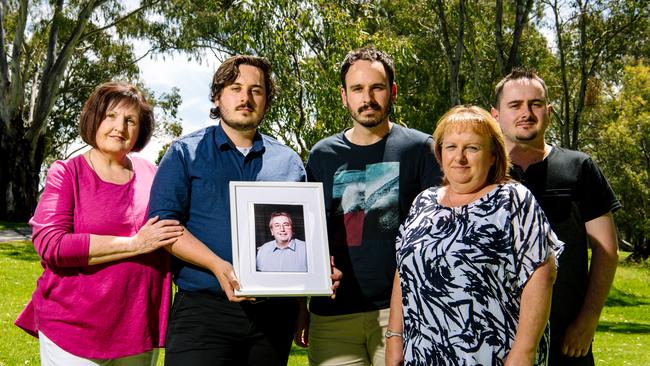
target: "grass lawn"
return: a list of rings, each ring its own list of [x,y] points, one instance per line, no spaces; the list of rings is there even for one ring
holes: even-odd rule
[[[594,343],[594,354],[597,365],[650,365],[650,263],[636,265],[632,264],[619,265],[614,282],[601,317]],[[620,256],[624,259],[628,255],[624,254]]]
[[[650,264],[634,265],[620,263],[614,284],[607,301],[594,343],[596,365],[650,365]],[[13,325],[13,322],[30,297],[36,280],[42,271],[37,257],[30,242],[0,243],[0,366],[29,365],[39,365],[37,340]],[[307,365],[306,350],[294,346],[289,362],[290,366]],[[622,261],[627,254],[621,254]],[[160,359],[158,365],[163,365]]]
[[[13,325],[15,319],[30,298],[35,285],[35,281],[42,271],[38,257],[29,241],[24,242],[0,243],[0,366],[29,365],[39,365],[38,346],[37,340]]]

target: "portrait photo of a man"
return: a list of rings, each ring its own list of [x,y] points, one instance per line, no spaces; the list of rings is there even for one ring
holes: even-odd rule
[[[291,213],[286,210],[279,210],[281,207],[274,207],[277,209],[267,215],[268,231],[264,233],[258,233],[258,241],[262,238],[269,238],[266,233],[270,234],[270,240],[257,247],[256,262],[256,270],[259,272],[308,272],[306,242],[300,239],[296,234],[297,231],[294,225],[294,220]],[[302,214],[299,221],[303,226]],[[304,234],[304,226],[300,229]],[[264,211],[269,211],[266,206]],[[296,207],[302,209],[301,205]],[[294,211],[293,216],[297,216]]]

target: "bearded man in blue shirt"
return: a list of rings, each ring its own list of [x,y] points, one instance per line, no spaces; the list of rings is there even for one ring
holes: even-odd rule
[[[165,365],[286,365],[300,309],[304,309],[295,298],[274,298],[254,301],[234,294],[239,285],[232,264],[229,181],[305,181],[305,172],[303,164],[296,152],[270,137],[256,131],[273,98],[275,89],[271,75],[271,66],[265,59],[252,56],[235,56],[224,61],[213,76],[210,98],[214,105],[210,112],[210,118],[221,120],[218,125],[210,126],[187,135],[172,143],[161,162],[152,187],[149,216],[179,220],[185,227],[184,235],[166,249],[175,256],[172,265],[172,272],[178,289],[170,315],[166,344]]]

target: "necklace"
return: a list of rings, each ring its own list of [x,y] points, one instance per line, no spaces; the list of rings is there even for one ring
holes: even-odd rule
[[[93,148],[88,151],[88,159],[92,169],[101,179],[101,176],[97,169],[96,169],[92,160],[92,152]],[[127,164],[126,168],[128,176],[127,182],[131,181],[132,175],[132,170],[128,168],[131,164],[131,163],[127,156]]]

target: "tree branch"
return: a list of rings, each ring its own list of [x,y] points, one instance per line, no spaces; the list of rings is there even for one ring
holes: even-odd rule
[[[442,0],[436,0],[436,9],[440,20],[441,30],[443,34],[443,44],[449,67],[450,97],[450,104],[455,105],[460,103],[460,94],[458,82],[458,78],[464,45],[463,41],[464,33],[465,7],[465,0],[459,0],[459,23],[457,33],[456,45],[455,50],[452,48],[449,36],[448,27],[444,12],[444,5]]]
[[[570,139],[568,122],[570,109],[569,90],[567,71],[566,59],[563,39],[562,38],[563,26],[560,17],[560,11],[558,2],[555,0],[552,2],[548,1],[548,4],[551,8],[554,16],[556,39],[560,61],[560,74],[562,82],[562,96],[560,110],[559,114],[555,113],[560,123],[561,131],[561,136],[560,138],[561,146],[566,147],[570,147]]]
[[[523,31],[528,21],[528,15],[532,9],[533,0],[526,0],[525,7],[523,3],[524,0],[517,0],[516,5],[516,11],[515,24],[513,36],[513,40],[509,55],[506,73],[510,71],[515,66],[518,64],[519,53],[518,51]]]
[[[0,100],[4,101],[5,91],[7,86],[9,82],[8,77],[8,67],[7,56],[5,52],[5,37],[6,39],[5,30],[5,10],[8,9],[8,4],[7,0],[2,0],[0,3],[0,74]]]
[[[67,153],[64,159],[68,159],[76,153],[81,150],[88,147],[89,145],[84,143],[83,145],[77,148],[71,152]]]
[[[121,22],[142,11],[160,2],[160,0],[157,0],[150,3],[141,6],[128,13],[122,17],[117,19],[111,23],[99,28],[94,29],[84,34],[80,37],[80,41],[81,40],[85,39],[97,33],[99,33],[105,30],[113,27]]]
[[[95,9],[107,1],[105,0],[89,1],[81,11],[76,21],[75,26],[57,57],[55,53],[56,40],[58,35],[58,25],[61,14],[62,0],[57,0],[54,17],[50,32],[50,42],[48,46],[48,51],[46,65],[44,69],[31,128],[27,135],[33,146],[37,143],[40,135],[44,134],[46,127],[46,120],[54,102],[55,98],[58,93],[59,85],[66,67],[77,44]]]
[[[444,4],[442,0],[436,0],[436,11],[439,17],[442,35],[443,48],[449,63],[451,64],[452,60],[452,53],[450,41],[448,31],[448,27],[446,19],[444,12]]]
[[[574,102],[575,110],[571,120],[571,138],[569,147],[572,149],[577,149],[578,145],[579,122],[584,108],[584,104],[589,77],[587,69],[587,53],[586,49],[587,35],[586,25],[587,21],[588,0],[585,0],[584,6],[580,0],[578,3],[580,9],[579,20],[579,36],[580,38],[578,47],[579,51],[580,79],[580,84],[578,92],[578,99]]]
[[[0,35],[0,69],[2,73],[0,80],[0,99],[4,105],[0,109],[2,114],[1,118],[4,122],[6,130],[9,129],[14,116],[22,105],[24,98],[23,72],[21,72],[20,55],[24,41],[24,33],[27,21],[27,0],[21,0],[19,5],[18,14],[12,46],[11,64],[9,65],[5,51],[6,47],[5,43],[6,37],[4,32],[5,26],[5,13],[8,8],[8,4],[7,0],[3,0],[0,9],[0,26],[2,27]],[[11,71],[11,82],[9,78],[9,68]]]
[[[506,69],[504,64],[503,37],[502,31],[503,21],[503,4],[502,0],[496,0],[495,23],[495,43],[497,63],[502,76],[506,76]]]

